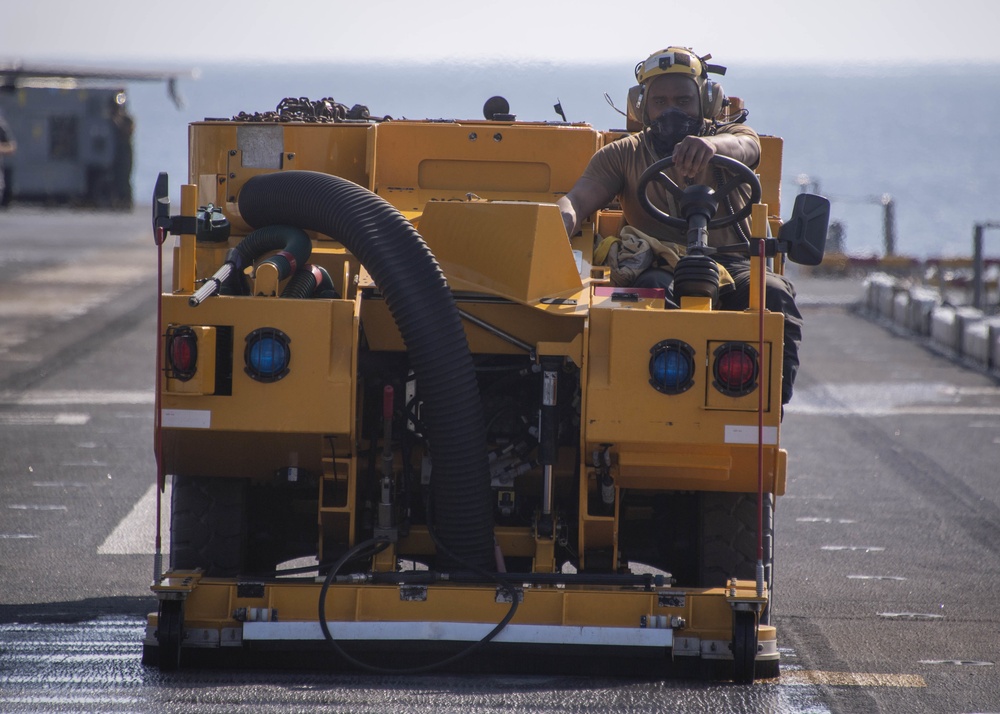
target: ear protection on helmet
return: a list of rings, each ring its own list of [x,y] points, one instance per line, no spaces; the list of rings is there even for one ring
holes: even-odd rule
[[[720,83],[706,79],[701,88],[701,102],[703,118],[708,119],[716,119],[722,112],[722,110],[726,103],[726,97]]]
[[[726,67],[706,63],[712,56],[697,57],[689,48],[669,47],[652,54],[644,61],[635,66],[635,75],[639,84],[638,95],[634,106],[632,100],[634,87],[629,93],[629,114],[635,105],[636,117],[640,124],[644,123],[644,113],[645,87],[654,77],[664,74],[678,74],[691,78],[698,86],[703,119],[714,119],[720,115],[726,103],[726,98],[721,84],[707,78],[709,73],[725,75]]]

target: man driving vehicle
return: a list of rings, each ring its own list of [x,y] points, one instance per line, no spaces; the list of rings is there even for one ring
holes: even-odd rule
[[[640,89],[637,111],[643,130],[602,147],[592,158],[580,179],[558,202],[568,235],[575,235],[584,220],[618,197],[626,226],[649,243],[659,241],[670,250],[660,250],[650,266],[640,270],[631,282],[632,287],[663,288],[670,298],[675,260],[669,254],[682,256],[688,243],[683,230],[672,228],[653,218],[641,205],[638,196],[639,179],[650,165],[672,155],[674,165],[664,172],[679,186],[698,184],[718,187],[725,183],[724,170],[708,164],[715,155],[730,157],[754,169],[760,161],[760,139],[754,130],[742,123],[745,113],[727,124],[718,121],[726,100],[720,85],[708,78],[709,71],[724,73],[724,68],[705,63],[711,56],[699,57],[688,48],[670,47],[654,53],[636,66],[635,73]],[[767,272],[765,302],[767,309],[784,313],[783,404],[789,401],[797,368],[802,319],[794,301],[794,288],[786,278]],[[711,256],[732,278],[719,290],[718,303],[723,310],[743,310],[749,306],[750,260],[744,255],[716,253]],[[712,248],[749,242],[749,218],[708,232],[708,245]],[[647,189],[650,202],[672,216],[680,216],[676,199],[656,182]],[[735,214],[745,206],[748,196],[740,188],[720,198],[717,215]]]

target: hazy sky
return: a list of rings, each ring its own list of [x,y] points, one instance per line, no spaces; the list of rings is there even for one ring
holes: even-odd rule
[[[467,0],[285,0],[169,0],[155,3],[144,0],[3,0],[0,15],[0,60],[75,61],[94,63],[160,62],[185,66],[207,61],[232,62],[353,60],[383,63],[459,59],[485,61],[499,59],[574,62],[615,60],[633,63],[669,43],[688,46],[728,64],[739,61],[862,65],[929,63],[1000,62],[996,29],[1000,21],[1000,1],[987,0],[752,0],[685,3],[662,1],[627,3],[591,0],[479,2]]]

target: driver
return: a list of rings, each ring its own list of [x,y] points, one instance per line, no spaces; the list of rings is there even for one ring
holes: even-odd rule
[[[720,186],[724,179],[722,170],[708,164],[713,155],[729,156],[755,169],[760,159],[760,142],[756,131],[742,123],[743,114],[735,122],[723,124],[717,121],[725,100],[721,86],[707,78],[709,68],[722,74],[724,68],[705,65],[710,55],[700,58],[687,48],[671,47],[654,53],[636,66],[635,73],[641,89],[638,110],[644,129],[605,146],[596,153],[573,188],[558,201],[568,235],[575,236],[585,218],[619,198],[625,224],[682,252],[688,243],[683,231],[663,225],[647,213],[637,199],[637,184],[645,169],[660,159],[673,155],[675,165],[666,172],[679,186],[697,184]],[[797,368],[802,319],[794,301],[794,288],[786,278],[767,272],[765,302],[767,309],[784,313],[783,404],[789,401]],[[749,306],[750,262],[747,256],[715,253],[712,257],[729,272],[734,284],[720,290],[719,307],[729,310],[743,310]],[[669,290],[673,278],[672,261],[663,259],[664,251],[659,251],[660,260],[641,272],[632,282],[632,286]],[[749,218],[729,226],[709,231],[708,243],[713,247],[747,242],[750,234]],[[654,181],[649,187],[650,201],[671,215],[680,215],[674,197]],[[737,191],[720,200],[719,215],[735,213],[744,207],[747,197]]]

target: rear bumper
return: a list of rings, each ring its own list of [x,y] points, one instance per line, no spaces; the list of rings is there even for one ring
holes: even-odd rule
[[[733,612],[739,610],[761,611],[768,597],[758,598],[752,581],[733,581],[727,588],[687,589],[668,587],[632,588],[566,586],[517,588],[519,604],[515,618],[488,643],[485,650],[509,656],[535,652],[576,657],[649,659],[668,663],[675,660],[732,662]],[[485,638],[510,610],[510,599],[494,585],[331,585],[326,602],[327,624],[333,640],[351,651],[405,653],[413,663],[424,663],[423,654],[458,651]],[[253,583],[203,578],[196,573],[172,573],[153,589],[161,600],[183,600],[183,652],[210,658],[238,650],[275,653],[315,652],[328,649],[318,616],[319,582]],[[758,629],[757,665],[770,662],[776,667],[779,658],[775,628],[762,624]],[[144,644],[148,660],[156,658],[159,616],[153,612],[148,619]]]

